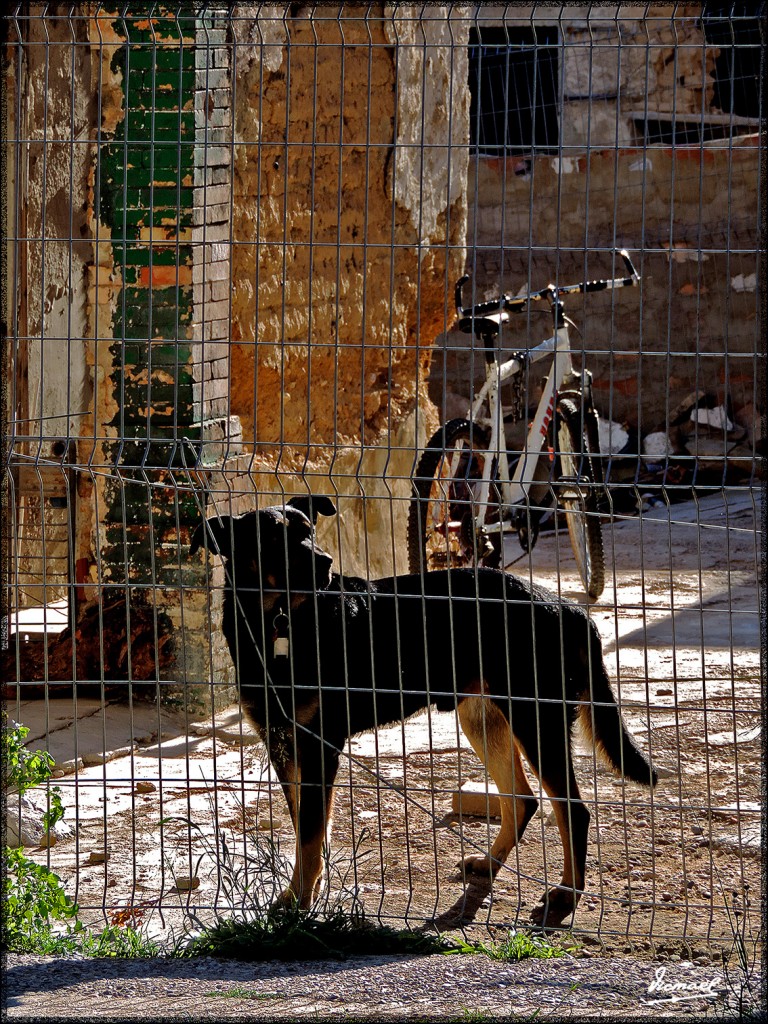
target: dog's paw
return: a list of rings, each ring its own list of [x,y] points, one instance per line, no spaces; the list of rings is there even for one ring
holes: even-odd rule
[[[476,854],[465,858],[457,864],[457,868],[466,874],[495,878],[501,865],[499,861],[493,859],[488,855]]]
[[[269,916],[277,915],[288,910],[295,910],[299,908],[299,902],[293,890],[289,887],[277,896],[270,906],[268,912]]]
[[[541,900],[533,909],[530,916],[530,920],[534,925],[552,927],[559,925],[575,911],[577,900],[572,889],[555,887],[543,896]]]
[[[322,881],[318,880],[314,887],[309,888],[298,895],[292,883],[274,900],[270,908],[270,913],[277,913],[283,910],[310,910],[318,898]]]

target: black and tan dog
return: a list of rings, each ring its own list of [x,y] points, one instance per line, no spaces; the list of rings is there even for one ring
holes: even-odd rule
[[[226,560],[223,629],[237,672],[243,707],[263,738],[286,797],[297,836],[296,859],[290,887],[280,898],[308,908],[320,892],[323,848],[330,831],[334,781],[348,736],[405,718],[430,705],[442,710],[457,708],[462,728],[501,793],[501,828],[488,856],[472,855],[463,863],[467,871],[496,874],[539,806],[522,768],[522,753],[552,801],[564,851],[564,869],[561,884],[547,893],[532,915],[534,921],[557,925],[574,910],[584,885],[589,813],[580,797],[571,759],[571,730],[577,718],[609,764],[628,779],[654,786],[656,776],[625,730],[609,684],[597,630],[581,609],[497,569],[456,569],[367,581],[332,573],[332,558],[317,545],[313,529],[317,516],[336,512],[329,498],[295,498],[286,505],[206,521],[193,533],[191,553],[205,545]]]

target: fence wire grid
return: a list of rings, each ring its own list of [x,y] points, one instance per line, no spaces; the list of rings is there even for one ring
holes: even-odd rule
[[[748,899],[761,920],[764,633],[763,553],[765,266],[765,6],[742,4],[598,5],[168,4],[15,4],[3,20],[3,693],[8,721],[29,727],[28,749],[47,748],[57,763],[49,784],[6,801],[7,840],[56,872],[90,924],[141,922],[158,934],[266,907],[282,890],[350,901],[384,923],[484,934],[538,920],[550,925],[610,944],[728,944]],[[49,839],[38,823],[57,785],[66,812]],[[653,790],[619,731],[613,700],[635,745],[659,775]],[[594,750],[591,733],[614,755],[614,769]],[[301,847],[295,851],[292,811],[298,805]],[[317,517],[314,548],[301,509]]]

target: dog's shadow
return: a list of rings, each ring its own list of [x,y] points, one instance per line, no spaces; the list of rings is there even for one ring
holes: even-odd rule
[[[493,882],[490,876],[466,874],[462,865],[457,865],[450,877],[452,882],[463,882],[464,890],[452,906],[426,923],[425,929],[432,930],[436,928],[440,931],[473,923],[478,912],[492,892]],[[436,823],[436,827],[448,827],[455,826],[459,820],[455,814],[449,812],[443,819]]]
[[[438,916],[431,919],[425,927],[431,931],[436,929],[440,932],[470,924],[473,922],[478,912],[492,891],[492,879],[478,876],[465,879],[463,892],[452,906]]]

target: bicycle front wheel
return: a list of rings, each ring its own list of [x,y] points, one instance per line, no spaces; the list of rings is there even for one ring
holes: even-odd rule
[[[555,485],[559,505],[564,515],[579,574],[589,600],[596,601],[603,591],[605,583],[604,552],[599,510],[598,489],[600,477],[599,456],[588,436],[581,410],[573,400],[562,398],[558,405],[556,424],[555,452],[559,466],[559,473]]]
[[[501,498],[496,480],[496,460],[488,450],[490,438],[487,430],[467,420],[459,419],[449,422],[433,436],[419,461],[413,483],[414,494],[409,511],[408,534],[409,570],[415,574],[441,568],[465,567],[477,565],[498,566],[501,555],[501,536],[498,532],[488,535],[477,531],[476,524],[480,508],[478,498],[486,461],[492,459],[490,470],[491,483],[485,520],[488,524],[498,522]]]

